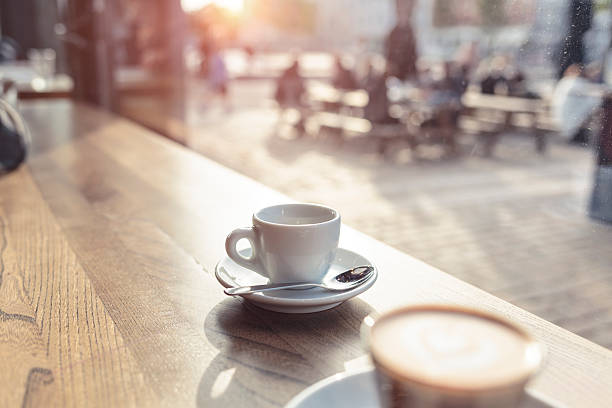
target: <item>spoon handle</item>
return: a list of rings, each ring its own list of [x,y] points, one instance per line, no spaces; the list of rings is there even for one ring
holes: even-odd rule
[[[228,295],[244,295],[258,292],[262,292],[281,289],[290,289],[306,288],[318,286],[323,286],[317,283],[299,282],[296,283],[270,284],[237,287],[227,288],[223,291]]]

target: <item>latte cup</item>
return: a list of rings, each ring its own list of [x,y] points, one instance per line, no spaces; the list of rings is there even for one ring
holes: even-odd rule
[[[374,319],[367,317],[362,326],[362,337],[375,366],[381,406],[385,408],[446,408],[450,407],[471,408],[517,408],[524,395],[526,385],[539,368],[543,358],[543,347],[529,336],[526,332],[504,319],[488,313],[463,307],[436,305],[404,306]]]
[[[271,283],[318,281],[324,277],[334,259],[338,245],[341,222],[340,214],[334,209],[319,204],[283,204],[264,208],[254,213],[252,218],[253,226],[236,229],[228,235],[225,244],[227,255],[236,263],[269,278]],[[236,245],[241,238],[249,241],[251,248],[251,256],[246,256],[237,250]]]

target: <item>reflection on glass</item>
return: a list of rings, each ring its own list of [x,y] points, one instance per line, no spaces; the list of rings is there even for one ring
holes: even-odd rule
[[[435,0],[154,0],[109,1],[110,5],[115,110],[194,149],[301,201],[323,202],[339,209],[348,224],[605,346],[611,347],[611,297],[612,187],[609,121],[611,2],[607,0]],[[605,311],[607,321],[600,323],[595,317],[595,310]]]

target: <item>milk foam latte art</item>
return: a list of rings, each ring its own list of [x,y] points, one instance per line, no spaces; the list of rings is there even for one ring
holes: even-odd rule
[[[402,308],[383,315],[370,328],[367,336],[371,355],[377,369],[384,405],[393,407],[444,406],[478,407],[482,406],[499,407],[514,407],[519,403],[525,384],[539,366],[542,358],[542,349],[527,333],[502,319],[479,311],[449,306],[429,305]]]

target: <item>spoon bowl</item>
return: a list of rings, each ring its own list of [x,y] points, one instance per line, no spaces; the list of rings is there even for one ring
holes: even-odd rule
[[[326,278],[323,282],[298,282],[260,285],[246,286],[227,288],[223,292],[231,296],[252,294],[258,292],[263,292],[284,289],[305,289],[313,287],[319,287],[333,291],[343,291],[351,289],[364,283],[373,275],[374,267],[370,265],[365,265],[352,268],[337,275]]]

